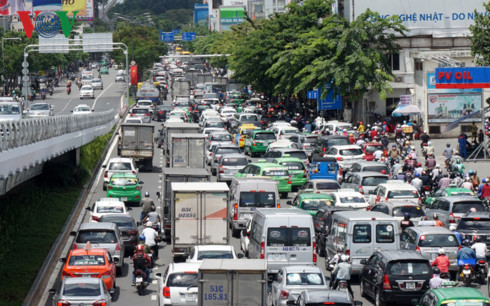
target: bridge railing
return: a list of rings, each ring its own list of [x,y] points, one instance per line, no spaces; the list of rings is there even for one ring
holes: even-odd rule
[[[104,124],[114,120],[115,115],[115,111],[111,109],[107,111],[76,115],[64,115],[41,118],[24,119],[17,121],[0,122],[0,152],[11,149],[27,145],[65,134],[79,131]]]

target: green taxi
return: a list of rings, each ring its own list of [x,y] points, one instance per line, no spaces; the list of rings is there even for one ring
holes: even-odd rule
[[[100,68],[100,74],[109,74],[109,69],[106,67],[104,66]]]
[[[129,173],[114,173],[111,177],[107,186],[107,197],[114,198],[118,198],[125,203],[129,202],[138,203],[141,201],[141,187],[140,182],[138,178],[135,174]]]
[[[431,196],[426,198],[425,202],[425,206],[426,205],[430,206],[438,197],[453,196],[464,196],[477,197],[477,195],[472,191],[468,189],[464,188],[456,187],[450,187],[452,186],[438,190],[431,195]]]
[[[315,216],[320,208],[327,206],[334,206],[334,200],[330,195],[322,193],[303,193],[296,196],[293,201],[288,201],[287,204],[293,206],[291,207],[302,209],[309,213],[310,215]]]
[[[490,302],[488,298],[479,290],[475,288],[465,287],[447,287],[443,288],[431,289],[424,294],[420,300],[416,302],[414,301],[411,303],[414,305],[421,305],[419,306],[430,305],[439,306],[443,305],[448,306],[489,306]]]
[[[291,192],[291,184],[290,175],[287,168],[283,166],[273,163],[269,163],[263,160],[261,160],[256,163],[250,163],[242,169],[234,176],[238,178],[243,177],[254,177],[261,176],[268,177],[274,180],[278,181],[278,191],[282,198],[286,198],[289,192]]]
[[[308,179],[308,174],[305,166],[302,160],[298,158],[290,157],[286,154],[285,157],[275,158],[272,162],[283,166],[287,168],[291,177],[291,183],[293,192],[298,189],[306,183]]]
[[[245,141],[252,133],[257,127],[255,125],[251,124],[244,124],[240,126],[239,126],[235,134],[234,135],[234,143],[238,145],[240,148],[244,148]]]
[[[261,130],[253,130],[250,136],[245,139],[244,148],[244,152],[245,154],[249,153],[251,157],[253,157],[258,154],[265,153],[270,143],[276,141],[276,137],[273,131]]]

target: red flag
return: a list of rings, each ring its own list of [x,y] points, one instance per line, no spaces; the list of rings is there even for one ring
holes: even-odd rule
[[[138,83],[138,69],[137,65],[134,65],[130,67],[131,85],[137,85]]]

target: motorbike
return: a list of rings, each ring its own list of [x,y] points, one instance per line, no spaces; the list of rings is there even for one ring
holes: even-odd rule
[[[54,92],[52,86],[49,90],[50,97],[51,96],[52,96]]]
[[[44,92],[42,92],[41,95],[42,100],[44,101],[46,98],[46,93]]]
[[[461,279],[462,283],[463,281],[464,286],[469,287],[474,276],[473,275],[473,266],[469,264],[465,264],[463,267],[463,268],[460,275]]]
[[[54,86],[57,87],[58,87],[58,78],[55,78],[54,81]]]
[[[476,264],[474,267],[474,274],[475,280],[481,284],[485,284],[486,279],[487,275],[486,268],[486,260],[483,258],[479,258],[478,260],[477,258]]]
[[[71,87],[67,87],[67,94],[70,95],[71,93]]]
[[[137,269],[134,271],[133,272],[135,276],[135,286],[137,290],[138,294],[140,296],[144,294],[144,291],[148,285],[149,284],[145,281],[146,277],[146,272],[140,269]]]

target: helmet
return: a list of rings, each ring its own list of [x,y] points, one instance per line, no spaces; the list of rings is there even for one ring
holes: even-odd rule
[[[486,178],[483,178],[482,181],[482,183],[486,183]]]
[[[471,207],[473,208],[470,208],[470,212],[476,212],[476,208],[475,207]]]
[[[466,239],[465,239],[462,241],[462,245],[466,246],[470,246],[470,240]]]
[[[457,224],[451,223],[449,226],[449,230],[454,231],[456,230],[457,226]]]
[[[433,145],[432,144],[431,141],[428,141],[427,144],[429,146]]]
[[[418,173],[415,173],[415,177],[420,177],[420,173],[416,172]]]
[[[141,244],[136,246],[136,250],[138,253],[143,252],[144,252],[144,246]]]
[[[433,218],[434,220],[438,220],[438,215],[434,213],[433,216]]]
[[[404,214],[404,218],[407,220],[411,218],[411,217],[410,213],[406,212]]]
[[[147,227],[152,227],[153,225],[154,224],[150,221],[149,220],[146,224]]]
[[[449,142],[448,144],[446,144],[447,147],[451,147],[450,146]]]
[[[383,122],[384,125],[386,125],[386,122]]]
[[[393,143],[392,148],[396,148],[396,145],[394,144]]]
[[[470,173],[470,175],[474,173],[474,171],[473,170],[469,170],[468,173],[469,175]]]
[[[145,192],[145,197],[150,197],[150,193],[149,192]]]
[[[349,134],[350,137],[354,137],[353,136],[352,132],[351,134]]]
[[[360,122],[360,125],[364,124],[362,123],[364,122]]]
[[[440,255],[444,255],[445,253],[445,249],[443,248],[439,248],[438,253]]]
[[[440,269],[436,268],[433,269],[433,274],[438,274],[438,276],[441,272]]]
[[[369,128],[372,126],[369,124],[366,126]]]
[[[343,262],[347,262],[349,259],[349,255],[344,254],[342,255],[341,256],[341,261]]]
[[[481,242],[481,240],[480,236],[476,236],[474,239],[475,242]]]
[[[460,159],[456,159],[456,164],[460,164],[461,162],[461,160]]]
[[[415,150],[415,146],[413,145],[412,144],[411,149]]]
[[[143,235],[140,235],[139,238],[139,240],[144,242],[146,239],[147,238]]]
[[[436,164],[435,168],[440,168],[440,164]]]

